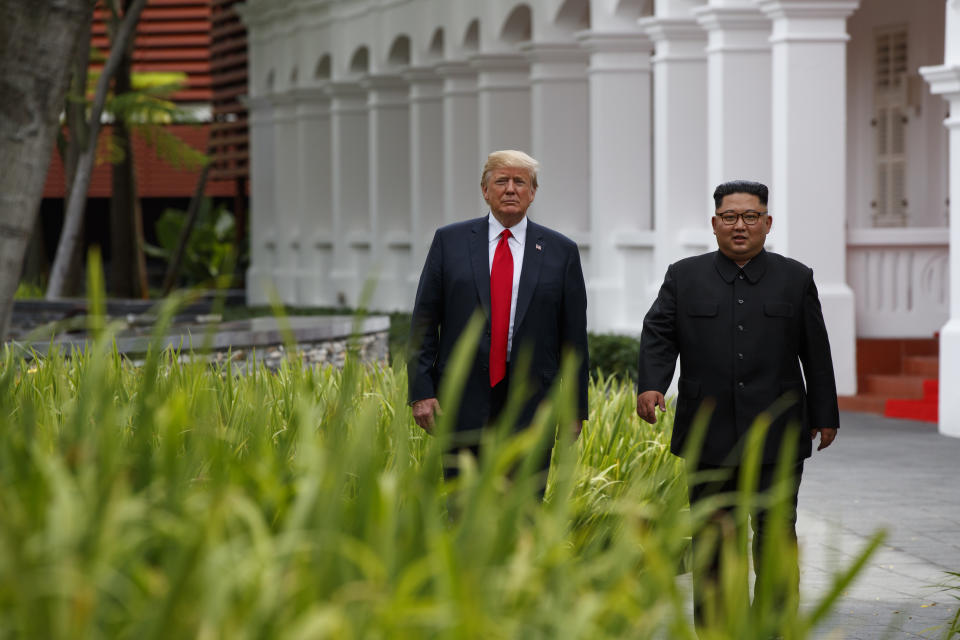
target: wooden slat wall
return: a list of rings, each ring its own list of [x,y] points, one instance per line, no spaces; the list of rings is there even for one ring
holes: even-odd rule
[[[178,102],[193,103],[209,103],[213,98],[210,61],[212,0],[150,0],[143,11],[138,27],[134,53],[134,71],[181,71],[187,74],[186,87],[173,95],[173,99]],[[100,2],[95,12],[92,43],[101,53],[104,59],[109,54],[108,22],[110,13]],[[103,64],[95,61],[90,67],[97,68]]]
[[[247,93],[247,43],[246,30],[234,8],[239,0],[210,0],[212,15],[211,47],[210,52],[213,121],[210,138],[210,152],[213,163],[210,176],[211,180],[227,180],[246,179],[248,175],[248,133],[247,112],[239,98]]]

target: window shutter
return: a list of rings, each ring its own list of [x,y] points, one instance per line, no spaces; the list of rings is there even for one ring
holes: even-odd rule
[[[908,52],[907,31],[905,25],[880,29],[875,34],[875,76],[874,111],[876,180],[873,217],[874,227],[894,227],[906,225],[908,210],[906,195],[906,128],[908,121]]]

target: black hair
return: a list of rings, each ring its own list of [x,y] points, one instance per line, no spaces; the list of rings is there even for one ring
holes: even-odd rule
[[[743,180],[733,180],[721,184],[716,187],[713,195],[716,209],[720,208],[723,198],[728,195],[738,193],[744,193],[757,196],[761,204],[766,206],[768,202],[768,187],[761,183],[753,181]]]

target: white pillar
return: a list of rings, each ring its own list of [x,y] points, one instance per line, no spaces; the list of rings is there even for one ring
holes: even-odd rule
[[[330,283],[338,306],[354,306],[358,304],[364,275],[369,271],[371,244],[371,230],[369,212],[368,120],[365,92],[355,82],[331,82],[324,88],[330,98],[332,205],[333,235],[335,239]]]
[[[654,281],[659,282],[663,274],[654,273],[652,230],[652,149],[651,56],[654,45],[644,31],[610,33],[586,31],[577,36],[589,53],[589,209],[591,236],[591,276],[587,283],[589,300],[588,311],[591,330],[638,332],[651,301],[644,294]]]
[[[759,7],[773,20],[772,51],[773,92],[772,99],[773,123],[773,149],[770,211],[774,221],[771,238],[778,250],[814,268],[832,349],[838,394],[849,395],[856,394],[855,315],[853,292],[846,281],[846,52],[846,18],[856,9],[859,0],[758,0]]]
[[[950,116],[945,123],[949,133],[949,188],[950,210],[949,230],[950,262],[950,287],[949,291],[950,317],[940,332],[939,355],[940,366],[939,381],[939,432],[945,435],[960,437],[960,395],[954,391],[960,387],[960,4],[952,0],[946,2],[946,31],[945,60],[943,65],[922,68],[921,73],[931,86],[931,91],[944,97],[950,104]]]
[[[413,295],[408,289],[407,273],[411,270],[410,197],[411,192],[409,90],[407,84],[399,76],[368,76],[362,84],[368,91],[369,125],[369,155],[370,227],[373,252],[369,272],[359,274],[364,280],[364,286],[374,286],[372,297],[368,302],[369,309],[392,310],[408,307]]]
[[[297,121],[297,103],[294,94],[286,93],[274,97],[274,113],[276,130],[274,158],[276,191],[273,224],[276,231],[276,266],[274,272],[277,293],[281,302],[288,305],[297,305],[297,281],[301,247],[298,240],[303,230],[301,220],[302,215],[301,206],[300,170],[296,165],[299,158],[299,129]]]
[[[639,23],[655,43],[655,54],[653,58],[654,91],[654,227],[657,233],[655,269],[661,276],[651,287],[654,295],[668,265],[682,257],[698,254],[715,248],[709,220],[713,208],[704,195],[707,188],[707,102],[706,34],[693,17],[658,17],[642,18]]]
[[[273,224],[275,201],[274,124],[272,103],[268,97],[251,97],[247,101],[250,135],[250,217],[249,226],[250,248],[250,263],[246,277],[247,304],[251,306],[261,306],[270,304],[270,290],[273,284],[276,250],[276,228]]]
[[[587,67],[587,53],[574,43],[537,43],[526,46],[524,50],[530,63],[531,154],[541,162],[540,181],[543,187],[537,194],[534,211],[543,212],[535,219],[581,242],[581,254],[587,254],[588,247],[589,218],[586,214],[589,206],[589,131]],[[589,264],[588,255],[582,255],[583,262]]]
[[[709,5],[694,10],[699,23],[709,34],[707,50],[708,135],[707,146],[708,172],[708,199],[718,184],[733,179],[750,179],[770,185],[771,173],[771,54],[769,40],[771,29],[770,20],[749,0],[710,0]]]
[[[442,134],[444,163],[442,177],[444,208],[443,222],[448,223],[480,216],[485,211],[480,188],[480,173],[482,164],[478,130],[479,122],[479,112],[477,90],[477,72],[466,63],[446,62],[436,67],[436,71],[444,79],[442,92],[443,108]]]
[[[300,150],[299,166],[304,212],[304,232],[298,240],[302,253],[298,282],[298,301],[305,306],[331,307],[336,305],[335,293],[330,285],[329,275],[332,268],[333,234],[331,143],[329,98],[323,88],[312,88],[299,91],[298,115]]]
[[[479,133],[479,148],[482,159],[494,150],[513,149],[531,152],[531,103],[529,66],[524,56],[507,54],[481,54],[471,58],[470,64],[478,71],[477,82]],[[530,212],[536,211],[536,201]]]
[[[443,134],[444,130],[443,79],[431,69],[415,68],[404,73],[409,84],[410,116],[410,165],[411,183],[410,196],[412,267],[406,275],[411,289],[415,290],[421,270],[435,230],[444,223],[444,199],[445,189],[442,183],[445,171]],[[408,308],[412,303],[412,298],[407,301],[403,308]]]

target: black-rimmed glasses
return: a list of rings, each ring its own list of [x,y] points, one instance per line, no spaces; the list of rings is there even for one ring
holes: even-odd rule
[[[725,225],[731,226],[736,223],[738,218],[741,218],[746,225],[751,226],[757,223],[761,216],[765,215],[769,212],[761,212],[749,210],[741,213],[737,213],[732,211],[728,211],[717,213],[716,216],[720,218]]]

